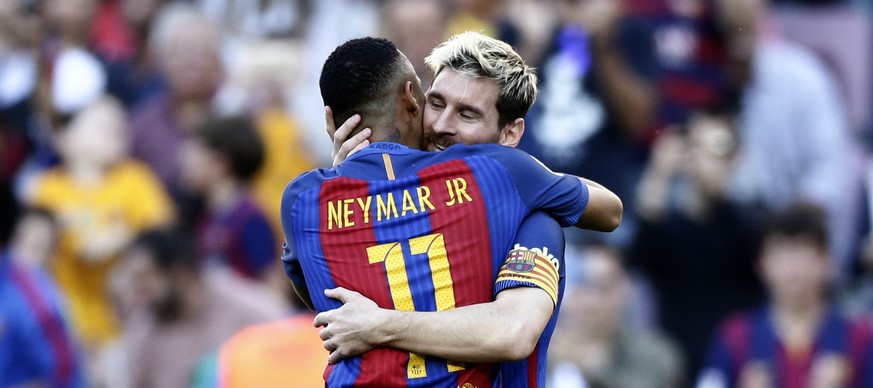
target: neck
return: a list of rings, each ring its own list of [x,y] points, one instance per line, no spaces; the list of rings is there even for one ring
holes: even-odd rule
[[[824,314],[824,305],[820,303],[815,303],[790,306],[777,304],[774,305],[772,312],[773,325],[779,338],[781,338],[787,348],[797,350],[801,349],[808,350],[813,344]]]
[[[192,131],[201,123],[206,119],[210,112],[210,101],[191,97],[176,97],[175,101],[172,105],[175,114],[176,120],[180,128],[187,132]]]
[[[84,186],[90,186],[98,184],[103,178],[107,169],[104,167],[92,163],[82,162],[71,162],[66,165],[66,170],[77,184]]]
[[[775,302],[772,308],[773,314],[777,321],[782,322],[790,322],[796,325],[808,325],[817,323],[824,312],[825,306],[821,300],[817,299],[818,300],[798,303]]]
[[[241,185],[234,180],[231,179],[217,180],[212,186],[207,196],[207,204],[210,209],[214,211],[222,210],[228,208],[240,197]]]
[[[396,126],[392,128],[373,129],[370,139],[371,142],[382,142],[401,143],[401,138],[399,128],[398,130]]]

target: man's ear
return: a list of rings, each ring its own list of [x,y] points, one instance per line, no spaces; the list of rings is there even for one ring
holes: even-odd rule
[[[407,81],[404,83],[404,87],[401,100],[402,100],[403,106],[406,111],[414,116],[420,115],[421,107],[414,94],[413,93],[413,85],[412,81]]]
[[[498,142],[501,145],[512,147],[517,147],[524,133],[525,127],[525,123],[523,118],[517,118],[511,123],[507,124],[502,128]]]

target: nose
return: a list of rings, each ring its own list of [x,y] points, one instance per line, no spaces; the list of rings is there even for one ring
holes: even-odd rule
[[[448,109],[442,111],[432,125],[432,129],[434,134],[443,135],[454,135],[456,131],[454,127],[451,122],[451,115],[448,111]]]

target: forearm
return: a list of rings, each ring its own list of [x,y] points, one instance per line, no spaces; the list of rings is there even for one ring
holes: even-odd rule
[[[383,310],[386,318],[383,325],[376,329],[378,341],[382,345],[457,361],[470,362],[499,362],[521,360],[531,353],[552,313],[553,305],[547,294],[540,289],[525,288],[503,291],[494,302],[467,306],[440,312],[411,312],[391,310]],[[519,292],[526,294],[519,297]]]
[[[631,140],[643,140],[648,136],[647,129],[653,118],[656,104],[656,95],[652,86],[631,70],[612,43],[604,41],[595,44],[594,67],[596,77],[602,85],[605,100],[626,137]]]
[[[575,226],[581,228],[605,232],[610,232],[616,229],[620,225],[623,213],[623,204],[620,198],[615,194],[601,185],[593,181],[580,177],[579,179],[587,186],[589,193],[589,199],[588,204],[580,219]]]

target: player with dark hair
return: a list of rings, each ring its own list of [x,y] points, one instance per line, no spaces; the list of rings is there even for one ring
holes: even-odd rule
[[[545,314],[533,311],[544,305],[533,301],[529,314],[545,316],[538,329],[517,326],[508,327],[505,336],[522,335],[522,341],[535,343],[557,300],[558,269],[542,252],[520,251],[509,265],[518,270],[512,273],[505,271],[505,256],[525,215],[535,208],[547,210],[565,225],[598,226],[603,230],[615,229],[620,219],[620,206],[607,217],[589,215],[586,208],[612,195],[605,189],[589,186],[575,177],[556,175],[522,152],[498,146],[453,147],[442,153],[423,153],[407,147],[420,147],[423,92],[408,60],[398,52],[396,57],[377,55],[362,60],[378,68],[396,70],[367,100],[365,95],[334,95],[337,85],[357,83],[361,78],[379,82],[378,71],[356,71],[357,53],[386,49],[386,41],[369,38],[347,42],[335,51],[324,66],[334,77],[322,78],[324,103],[362,101],[381,108],[361,121],[374,123],[371,138],[375,143],[333,169],[317,169],[298,178],[285,191],[282,214],[287,246],[283,259],[296,288],[319,312],[342,306],[321,291],[339,286],[356,290],[382,308],[398,310],[435,311],[452,310],[442,315],[469,327],[476,327],[476,315],[494,320],[494,310],[477,310],[483,305],[467,306],[492,300],[498,274],[506,276],[505,283],[534,283],[553,284],[546,293],[527,294],[526,298],[544,298],[547,302]],[[327,368],[327,386],[389,386],[422,385],[431,386],[490,385],[492,372],[489,364],[466,365],[389,348],[377,348],[358,357],[343,360]],[[432,354],[452,358],[452,349],[430,349]],[[477,342],[475,329],[459,340]],[[383,141],[397,139],[403,146]],[[515,301],[524,305],[529,299],[521,298]]]
[[[402,68],[401,54],[391,42],[383,39],[354,39],[344,45],[342,50],[334,51],[324,64],[319,82],[322,98],[326,101],[330,101],[334,118],[341,123],[357,113],[367,119],[362,125],[369,127],[390,127],[393,116],[387,116],[384,107],[393,104],[393,94],[397,92],[389,86],[395,83],[405,81],[414,82],[415,78]],[[423,99],[424,95],[420,93],[415,98]],[[421,90],[411,90],[416,93]]]

